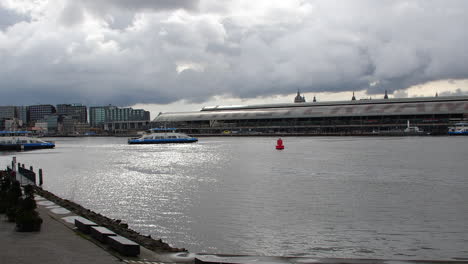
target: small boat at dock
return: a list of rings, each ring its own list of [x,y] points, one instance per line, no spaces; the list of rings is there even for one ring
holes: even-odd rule
[[[155,128],[149,130],[149,133],[147,133],[138,138],[132,138],[128,139],[128,144],[157,144],[178,143],[191,143],[199,141],[197,138],[188,136],[188,135],[181,133],[176,133],[174,128]]]
[[[448,133],[450,135],[468,135],[468,123],[456,123],[454,127],[450,127]]]

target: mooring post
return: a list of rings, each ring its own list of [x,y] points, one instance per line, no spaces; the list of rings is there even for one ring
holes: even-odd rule
[[[39,169],[39,186],[42,187],[43,181],[43,174],[42,169]]]

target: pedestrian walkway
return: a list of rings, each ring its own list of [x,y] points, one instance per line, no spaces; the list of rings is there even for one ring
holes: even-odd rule
[[[20,264],[35,263],[48,264],[67,263],[71,264],[78,263],[96,263],[109,264],[122,263],[119,259],[90,241],[82,237],[59,221],[50,216],[47,208],[43,206],[38,206],[38,211],[43,221],[40,232],[31,232],[21,233],[15,231],[15,224],[7,222],[5,215],[0,215],[0,263],[13,263]]]

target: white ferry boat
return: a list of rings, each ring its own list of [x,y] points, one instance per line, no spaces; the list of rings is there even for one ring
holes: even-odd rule
[[[468,123],[456,123],[454,127],[450,127],[448,133],[450,135],[468,135]]]
[[[139,138],[131,138],[128,140],[128,144],[157,144],[178,143],[191,143],[199,141],[197,138],[191,137],[185,134],[181,133],[176,133],[174,128],[153,128],[155,129],[150,129],[150,133],[143,135]]]
[[[55,148],[55,143],[51,142],[44,141],[33,137],[28,137],[29,131],[0,131],[0,150],[25,150],[42,149]]]
[[[415,126],[410,126],[410,122],[411,121],[407,120],[407,126],[404,130],[405,133],[410,134],[422,134],[425,132],[421,130],[420,131],[419,127]]]

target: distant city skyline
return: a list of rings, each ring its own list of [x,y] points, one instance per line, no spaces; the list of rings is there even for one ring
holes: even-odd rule
[[[196,110],[208,105],[275,103],[290,102],[298,89],[309,102],[315,95],[318,101],[347,100],[354,90],[357,97],[380,98],[387,89],[391,97],[450,95],[468,94],[468,32],[461,26],[468,24],[468,1],[451,1],[397,0],[388,2],[365,0],[356,1],[258,0],[216,1],[210,0],[154,1],[92,1],[88,0],[26,1],[3,0],[0,4],[0,57],[2,64],[0,71],[0,105],[68,104],[81,103],[87,106],[113,105],[148,109],[154,118],[159,112]]]

